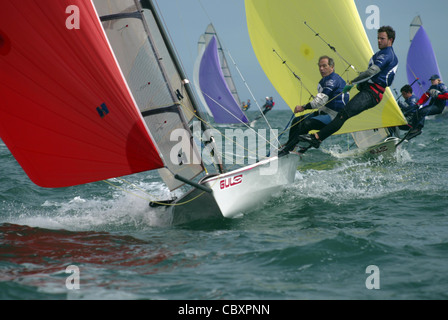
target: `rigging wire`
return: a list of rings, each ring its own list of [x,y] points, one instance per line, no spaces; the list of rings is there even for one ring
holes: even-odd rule
[[[234,66],[251,96],[252,100],[256,105],[263,117],[271,132],[273,131],[271,124],[269,122],[263,113],[257,99],[255,97],[252,91],[239,68],[237,64],[233,58],[230,52],[227,48],[224,41],[215,34],[215,35],[218,39],[218,43],[222,43],[223,51],[223,56],[226,52],[228,54],[227,55],[231,60]],[[199,3],[202,9],[209,20],[210,23],[212,23],[212,20],[210,16],[200,0],[198,0]],[[253,130],[255,129],[251,128],[249,128]]]
[[[304,23],[317,37],[318,37],[333,51],[348,65],[347,72],[348,68],[352,68],[353,70],[359,74],[360,72],[340,54],[339,53],[334,46],[333,46],[320,36],[320,34],[315,31],[305,20]]]
[[[350,68],[354,70],[357,74],[361,73],[356,69],[356,67],[349,62],[340,54],[339,53],[334,46],[329,43],[305,21],[304,20],[304,24],[318,37],[334,52],[338,55],[340,59],[344,61],[348,66],[345,72],[347,72]],[[301,78],[290,68],[282,58],[276,51],[274,48],[273,50],[279,57],[291,72],[297,80],[298,79],[301,83]],[[302,119],[283,131],[280,136],[287,130],[291,129],[291,128],[307,118],[311,113],[302,118]],[[340,96],[343,93],[340,93],[332,99],[328,101],[325,105],[327,104],[334,99]],[[304,86],[311,95],[313,97],[309,90]]]
[[[233,139],[230,138],[224,134],[219,130],[212,125],[211,123],[207,122],[196,114],[193,114],[194,118],[195,117],[200,121],[206,123],[209,127],[213,129],[220,134],[223,138],[233,142]],[[247,148],[236,142],[234,144],[240,147],[244,150],[248,151],[248,155],[250,153],[256,155],[254,156],[258,156],[258,154]],[[266,145],[269,144],[271,144],[272,143],[258,133],[252,128],[248,127],[253,131],[260,137],[266,141]],[[188,108],[185,108],[186,111],[191,112]],[[276,148],[276,146],[274,145],[272,146]],[[183,107],[182,103],[181,106]],[[267,158],[268,156],[264,157]],[[246,124],[245,124],[246,126],[248,125]]]
[[[162,14],[162,11],[159,6],[157,0],[154,0],[155,4],[156,7],[162,22],[165,28],[165,30],[170,41],[173,49],[178,57],[180,57],[180,55],[171,34],[164,17]],[[178,18],[180,22],[180,24],[184,27],[180,28],[185,32],[187,29],[184,25],[181,12],[178,12]],[[209,116],[207,112],[199,102],[197,106],[197,108],[202,110],[200,110],[203,115],[204,113],[206,117],[209,118]],[[193,57],[193,54],[190,49],[191,49],[189,45],[184,46],[188,48],[188,52],[193,65],[195,60]],[[182,59],[178,59],[182,69],[185,71],[186,69],[183,63]],[[196,94],[197,93],[193,92],[190,94],[194,95],[195,100],[196,98]],[[184,34],[184,39],[188,39],[187,35]],[[177,4],[176,7],[178,9],[181,7]],[[184,88],[184,86],[180,87]],[[190,80],[189,83],[191,83]]]
[[[349,66],[346,70],[346,71],[350,68],[352,68],[355,72],[359,73],[353,65],[351,64],[339,54],[336,50],[336,48],[324,40],[319,34],[320,33],[315,32],[305,21],[304,23],[311,29],[315,34],[315,36],[317,36],[325,43]],[[303,86],[310,94],[313,99],[314,97],[308,89],[303,84],[301,79],[290,67],[278,53],[274,48],[273,50],[283,62],[297,80],[299,80]],[[302,117],[303,118],[298,121],[291,126],[285,129],[280,135],[281,137],[285,131],[289,130],[296,125],[297,125],[304,120],[313,113],[311,112]],[[337,95],[325,103],[322,107],[326,105],[344,93],[342,92]],[[288,124],[290,123],[292,119],[291,119]],[[294,113],[293,116],[294,118]]]
[[[293,75],[300,83],[300,101],[302,97],[302,93],[303,87],[310,95],[310,97],[308,101],[315,97],[314,96],[302,81],[302,80],[288,64],[287,61],[282,58],[278,52],[274,49],[273,50],[273,51],[282,62],[282,64],[286,66],[288,69]],[[311,113],[308,114],[304,116],[301,120],[297,121],[294,125],[290,126],[289,126],[295,116],[294,111],[290,119],[284,129],[279,135],[277,140],[279,140],[286,131],[290,130],[293,126],[297,125],[302,121],[306,119]],[[331,101],[331,100],[327,102],[327,103]]]
[[[415,78],[415,80],[409,85],[411,86],[416,82],[418,83],[422,90],[423,90],[422,84],[421,84],[419,80],[421,80],[417,77],[416,76],[414,72],[413,72],[411,68],[409,68],[413,74],[413,75]],[[402,94],[401,94],[395,99],[397,100],[401,98]]]
[[[422,83],[418,80],[420,80],[414,72],[412,68],[408,65],[407,66],[412,73],[412,75],[413,75],[415,79],[411,85],[410,83],[411,87],[415,82],[417,82],[419,86],[423,93],[424,91],[425,93],[425,88],[424,90]]]
[[[301,88],[305,88],[310,95],[309,101],[310,99],[315,97],[314,96],[311,92],[305,85],[302,80],[300,76],[298,76],[292,68],[288,65],[287,61],[283,59],[277,51],[278,50],[273,49],[273,51],[278,57],[282,62],[282,64],[286,66],[288,69],[293,75],[300,83],[301,84]]]
[[[262,113],[265,120],[271,132],[273,131],[273,130],[269,122],[261,110],[261,108],[253,93],[245,79],[239,69],[235,61],[230,53],[231,52],[227,50],[227,52],[231,60],[240,76],[245,85],[249,92],[253,100],[256,104],[260,112]],[[279,143],[278,139],[277,142],[278,143]]]

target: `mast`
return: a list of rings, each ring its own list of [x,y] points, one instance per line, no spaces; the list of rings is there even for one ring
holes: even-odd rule
[[[411,43],[415,35],[422,25],[422,21],[420,16],[418,14],[412,21],[410,25],[410,41]]]
[[[190,82],[187,77],[181,65],[180,61],[166,32],[158,11],[156,10],[152,0],[140,0],[142,8],[150,10],[153,14],[156,23],[159,29],[166,46],[179,74],[182,78],[184,86],[189,97],[191,101],[196,114],[198,115],[200,119],[204,119],[203,115],[198,107],[198,103],[191,87]],[[206,146],[210,144],[212,145],[211,154],[214,159],[220,173],[226,172],[219,152],[217,152],[216,147],[213,136],[208,135],[206,140],[208,140],[203,142]],[[201,120],[200,122],[202,131],[206,134],[210,133],[205,123]]]
[[[191,89],[187,77],[184,72],[179,59],[178,58],[166,32],[163,24],[159,15],[158,11],[156,10],[152,0],[140,0],[142,9],[149,9],[153,14],[156,23],[159,29],[166,46],[174,62],[178,72],[184,81],[187,80],[188,82],[184,82],[185,87],[187,92],[191,99],[194,107],[199,116],[202,118],[200,112],[196,106],[198,105]],[[138,0],[135,1],[138,2]]]
[[[218,53],[220,58],[221,66],[226,82],[230,90],[236,101],[239,106],[241,105],[241,99],[240,99],[230,70],[229,65],[226,58],[225,50],[217,33],[212,23],[210,23],[207,28],[205,34],[206,38],[215,36],[217,41],[218,47]],[[208,40],[206,44],[209,42]]]
[[[214,118],[215,123],[227,124],[238,123],[247,123],[249,122],[241,107],[241,103],[225,55],[222,45],[216,32],[211,22],[207,27],[204,33],[200,35],[198,43],[198,55],[195,61],[193,75],[194,89],[207,113]]]

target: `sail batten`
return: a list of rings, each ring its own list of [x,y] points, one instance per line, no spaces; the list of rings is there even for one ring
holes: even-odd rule
[[[336,65],[334,70],[346,80],[353,80],[358,74],[344,60],[355,67],[359,72],[367,69],[369,60],[374,54],[353,0],[331,1],[333,0],[299,1],[280,0],[275,2],[267,0],[245,0],[247,23],[251,42],[259,62],[268,77],[278,92],[292,110],[298,105],[304,105],[311,99],[308,90],[315,94],[317,90],[317,85],[321,77],[318,70],[317,63],[320,56],[327,55],[334,58]],[[382,102],[376,107],[365,111],[361,114],[347,121],[337,134],[405,124],[406,122],[390,90],[387,89]],[[342,59],[326,44],[330,43],[344,59]],[[308,26],[312,27],[326,42],[322,41]],[[349,93],[354,96],[357,91],[353,90]],[[289,68],[283,64],[285,60]],[[299,82],[295,75],[301,78]]]

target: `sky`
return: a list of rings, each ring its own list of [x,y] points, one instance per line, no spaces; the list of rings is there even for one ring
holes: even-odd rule
[[[154,0],[159,9],[186,73],[191,80],[197,52],[197,43],[200,35],[204,32],[207,25],[212,22],[224,47],[232,55],[238,70],[231,65],[231,71],[241,99],[252,99],[251,91],[261,107],[266,96],[273,96],[276,103],[275,109],[282,110],[290,109],[276,91],[264,73],[253,51],[247,29],[244,0]],[[374,52],[378,50],[376,38],[377,34],[377,29],[369,29],[368,22],[371,12],[366,12],[367,7],[374,5],[378,7],[380,16],[380,25],[390,25],[396,30],[394,49],[400,63],[392,88],[398,92],[401,87],[407,83],[406,70],[406,58],[410,43],[409,38],[409,25],[415,16],[420,15],[425,29],[430,39],[437,58],[442,79],[448,76],[448,59],[446,55],[448,51],[448,0],[354,0],[362,20]],[[242,77],[238,74],[240,70]],[[232,64],[231,60],[227,61]]]

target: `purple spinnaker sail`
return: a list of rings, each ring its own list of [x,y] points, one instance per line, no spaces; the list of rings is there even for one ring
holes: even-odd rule
[[[435,74],[441,76],[436,57],[432,47],[431,43],[427,34],[422,26],[420,26],[411,43],[407,57],[407,76],[409,84],[413,83],[417,78],[420,79],[412,85],[413,93],[419,98],[428,90],[431,85],[430,77]]]
[[[199,83],[202,94],[213,115],[215,122],[228,124],[245,122],[247,124],[248,120],[238,105],[226,83],[220,64],[218,55],[216,38],[214,36],[210,41],[203,55],[199,71]]]

